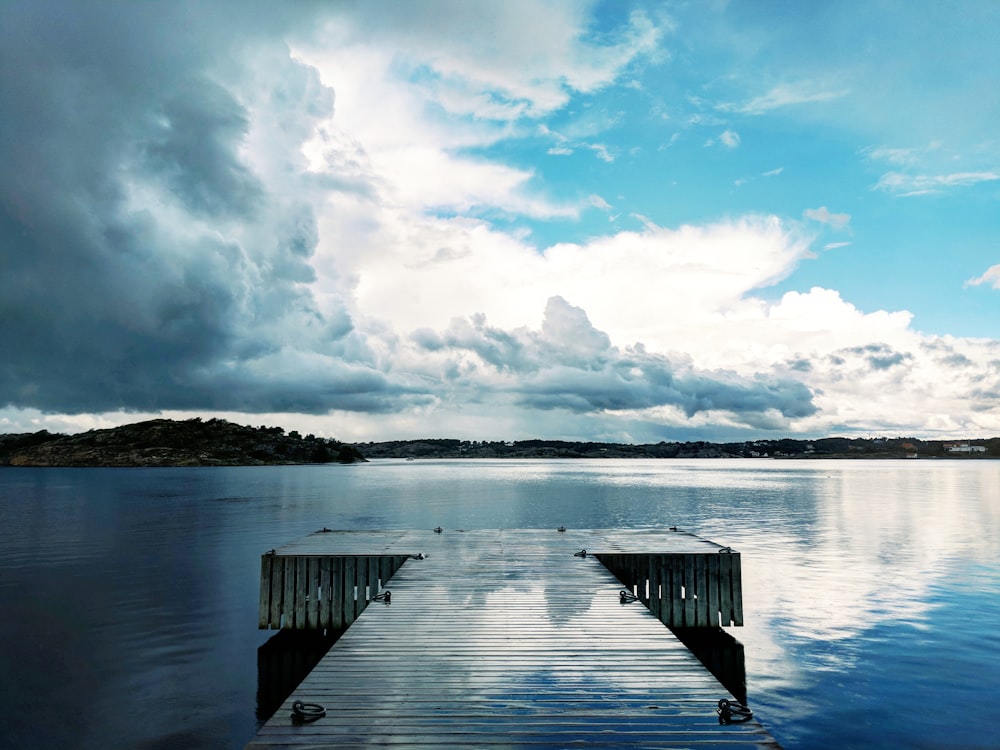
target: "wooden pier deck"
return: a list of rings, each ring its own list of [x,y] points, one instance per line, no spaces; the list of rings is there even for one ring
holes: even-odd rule
[[[288,607],[271,596],[293,586],[283,574],[291,570],[296,586],[301,572],[316,596],[295,604],[305,622],[319,622],[324,611],[360,609],[351,626],[246,748],[250,750],[394,745],[404,747],[541,747],[778,748],[778,744],[755,719],[741,724],[720,725],[716,711],[719,699],[732,697],[658,619],[674,616],[673,595],[681,597],[680,615],[685,616],[685,599],[690,599],[690,615],[710,626],[707,601],[734,616],[732,584],[728,584],[728,599],[720,590],[720,564],[739,573],[738,554],[682,532],[639,532],[527,530],[457,531],[431,532],[320,532],[265,556],[261,571],[282,570],[281,583],[262,581],[261,615]],[[316,722],[297,724],[290,717],[293,700],[322,704],[328,713]],[[636,582],[625,586],[600,560],[613,560]],[[350,597],[324,585],[324,580],[354,581]],[[645,603],[622,604],[618,594],[624,587],[640,593]],[[373,598],[388,583],[392,603],[356,604]],[[390,577],[378,575],[383,560],[403,558]],[[694,556],[679,575],[671,573],[683,556]],[[674,592],[671,579],[688,580]],[[294,627],[296,613],[281,622]],[[707,595],[714,579],[716,596]]]

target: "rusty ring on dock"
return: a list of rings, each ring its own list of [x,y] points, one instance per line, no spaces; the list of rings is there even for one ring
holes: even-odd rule
[[[620,603],[625,604],[631,603],[639,600],[639,597],[632,593],[624,589],[619,592]]]
[[[293,721],[301,723],[316,721],[326,715],[326,708],[320,704],[314,703],[306,703],[298,700],[292,703],[291,717]]]
[[[720,724],[744,723],[753,718],[753,711],[747,706],[734,700],[723,698],[718,703],[717,711]]]

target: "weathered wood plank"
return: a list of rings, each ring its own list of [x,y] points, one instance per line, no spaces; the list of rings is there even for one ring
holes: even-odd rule
[[[672,609],[669,625],[673,627],[679,627],[683,626],[684,620],[684,576],[683,555],[669,555],[672,596]]]
[[[732,623],[733,615],[733,610],[731,580],[732,568],[731,563],[732,559],[731,555],[723,554],[719,554],[720,572],[720,608],[722,615],[723,624],[727,625]]]
[[[259,608],[259,622],[258,627],[265,630],[268,626],[270,617],[271,570],[272,557],[266,554],[261,557],[260,589]]]
[[[319,558],[319,610],[318,614],[319,622],[319,627],[323,629],[329,629],[335,627],[331,620],[331,603],[333,589],[332,572],[332,561],[330,557],[324,556]]]
[[[352,557],[344,557],[342,561],[343,569],[343,584],[341,594],[343,621],[342,626],[346,627],[355,621],[355,612],[354,608],[355,604],[356,568],[356,558]]]
[[[731,558],[732,569],[731,576],[733,611],[733,616],[732,621],[734,625],[743,626],[742,582],[741,575],[741,556],[737,553],[729,553],[725,555]]]
[[[283,559],[271,556],[271,588],[269,600],[269,627],[275,629],[280,628],[281,624],[282,601],[284,586],[283,580],[284,568],[284,563]]]
[[[281,608],[281,628],[286,629],[290,629],[294,628],[294,613],[296,598],[296,566],[297,558],[291,557],[282,558],[283,572],[283,583],[284,581]]]
[[[681,563],[683,567],[684,593],[685,594],[684,605],[683,624],[686,626],[695,626],[695,601],[694,596],[695,590],[694,561],[691,555],[685,554],[681,556]]]
[[[331,559],[331,583],[332,587],[331,594],[331,627],[335,629],[341,629],[345,626],[344,617],[344,558],[340,557],[335,557]]]
[[[648,606],[651,612],[658,618],[660,617],[660,607],[661,603],[659,569],[657,555],[646,555],[648,587],[649,587],[649,597]]]
[[[368,584],[367,601],[371,601],[379,593],[379,562],[380,558],[376,556],[371,556],[368,560],[368,577],[367,575]]]
[[[320,598],[319,582],[320,558],[311,556],[306,559],[306,576],[307,592],[305,626],[309,629],[316,630],[320,628],[319,618]]]
[[[706,570],[708,594],[708,608],[709,626],[716,627],[720,625],[720,612],[721,608],[720,599],[720,555],[706,555]],[[724,624],[728,625],[728,621]]]
[[[302,556],[295,558],[295,595],[293,628],[300,629],[306,629],[306,609],[308,593],[307,558]]]
[[[387,587],[389,581],[396,569],[396,557],[382,556],[377,559],[379,559],[379,593]]]
[[[695,627],[708,627],[709,623],[709,602],[706,559],[706,555],[693,555],[695,586]]]

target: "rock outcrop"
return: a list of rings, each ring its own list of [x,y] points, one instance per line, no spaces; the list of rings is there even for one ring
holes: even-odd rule
[[[280,427],[248,427],[217,419],[196,419],[181,421],[158,419],[107,429],[90,431],[75,435],[60,435],[46,432],[0,435],[0,465],[19,466],[127,467],[134,466],[221,466],[326,463],[335,462],[348,463],[366,460],[357,448],[337,441],[308,435],[304,438],[294,431],[287,433]]]

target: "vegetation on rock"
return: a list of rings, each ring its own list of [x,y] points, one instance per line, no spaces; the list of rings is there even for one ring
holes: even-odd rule
[[[365,461],[364,457],[355,447],[333,440],[308,435],[303,437],[296,431],[287,433],[280,427],[248,427],[217,419],[203,420],[197,418],[183,421],[157,419],[109,429],[93,430],[75,435],[52,434],[45,431],[34,433],[0,435],[0,463],[12,466],[88,466],[111,467],[142,466],[222,466],[320,463]]]

